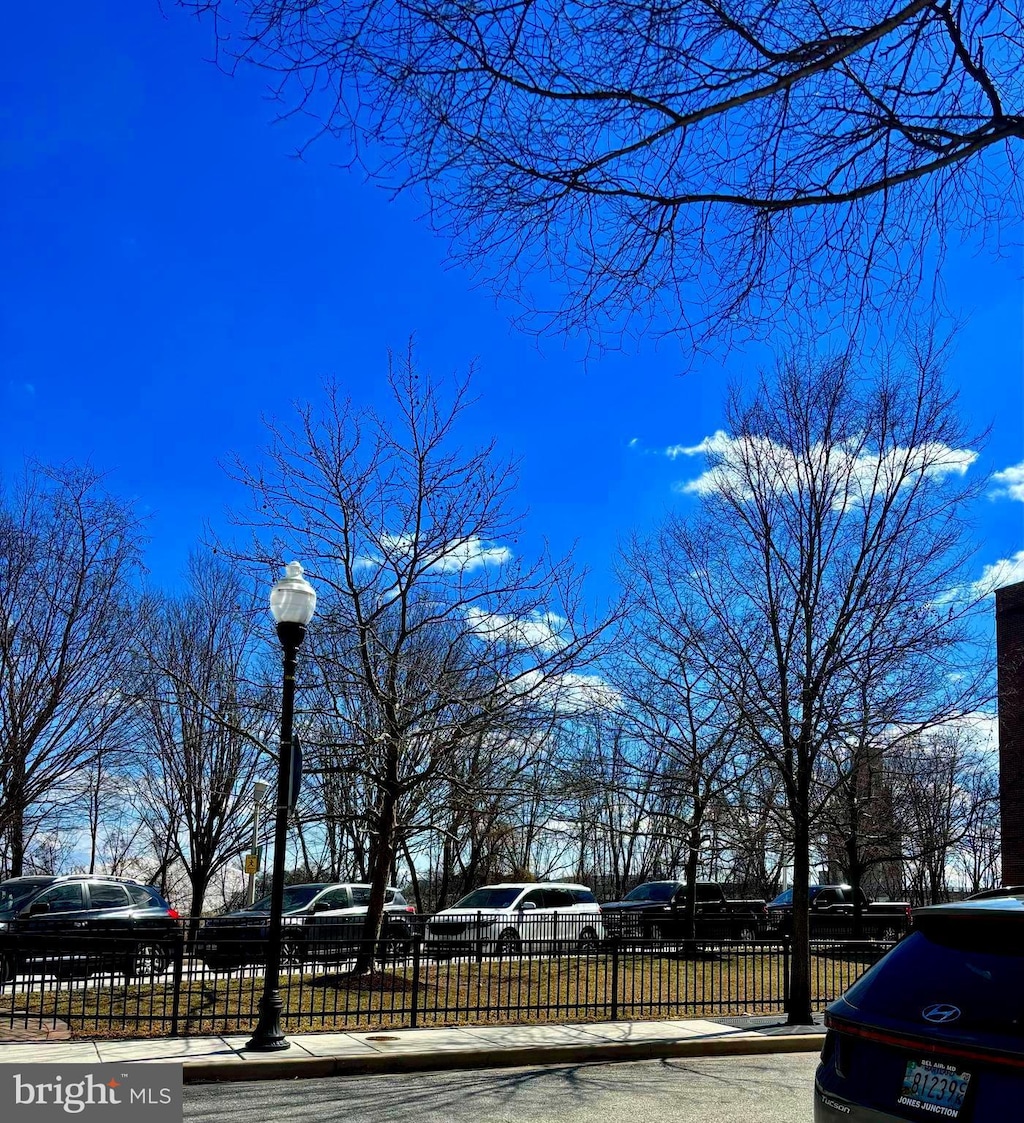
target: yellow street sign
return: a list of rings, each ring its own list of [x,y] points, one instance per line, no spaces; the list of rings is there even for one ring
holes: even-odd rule
[[[244,871],[246,875],[254,875],[258,872],[259,866],[259,858],[257,854],[247,854],[244,859]]]

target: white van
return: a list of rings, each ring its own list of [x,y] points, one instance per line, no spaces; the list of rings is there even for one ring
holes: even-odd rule
[[[540,951],[594,951],[604,938],[600,907],[593,893],[586,886],[570,883],[545,882],[541,883],[505,883],[485,886],[472,891],[452,906],[435,915],[425,926],[425,950],[427,954],[470,952],[510,955]]]

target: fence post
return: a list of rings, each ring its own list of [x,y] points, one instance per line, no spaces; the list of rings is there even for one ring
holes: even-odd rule
[[[482,917],[482,911],[478,909],[476,917],[476,951],[475,960],[477,964],[482,963],[483,957]]]
[[[412,984],[410,1020],[410,1028],[417,1028],[418,1020],[419,989],[420,975],[420,966],[422,935],[418,933],[413,937],[412,969],[413,973]]]
[[[179,929],[173,942],[173,981],[172,1008],[170,1036],[175,1037],[179,1036],[179,1028],[181,993],[183,978],[183,964],[186,935],[184,929]]]
[[[791,937],[784,933],[782,937],[783,961],[783,1002],[784,1012],[788,1015],[790,1008],[790,999]]]
[[[611,989],[612,993],[611,1004],[611,1020],[618,1020],[618,990],[619,968],[619,947],[620,939],[617,935],[611,938]]]

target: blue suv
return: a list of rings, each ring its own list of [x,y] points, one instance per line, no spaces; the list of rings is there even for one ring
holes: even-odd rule
[[[912,931],[826,1012],[827,1034],[815,1081],[814,1118],[817,1123],[902,1123],[909,1120],[952,1120],[961,1123],[1006,1123],[1024,1118],[1024,894],[914,910]]]

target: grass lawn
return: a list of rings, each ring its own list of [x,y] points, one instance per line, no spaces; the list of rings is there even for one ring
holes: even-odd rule
[[[606,954],[542,958],[423,961],[415,981],[411,961],[399,962],[365,977],[322,968],[282,976],[285,1032],[402,1028],[412,1025],[431,1026],[697,1017],[781,1012],[783,1008],[783,960],[778,953],[763,954],[756,949],[686,957],[674,954],[620,954],[616,970]],[[75,1038],[159,1037],[171,1033],[174,999],[171,977],[149,984],[127,983],[108,975],[70,986],[48,978],[32,989],[8,985],[0,995],[0,1024],[12,1014],[57,1018],[70,1024]],[[183,1035],[248,1032],[255,1024],[263,980],[258,966],[228,975],[184,978],[178,1008],[178,1032]],[[869,958],[817,955],[812,958],[812,986],[820,1008],[840,994],[869,966]]]

